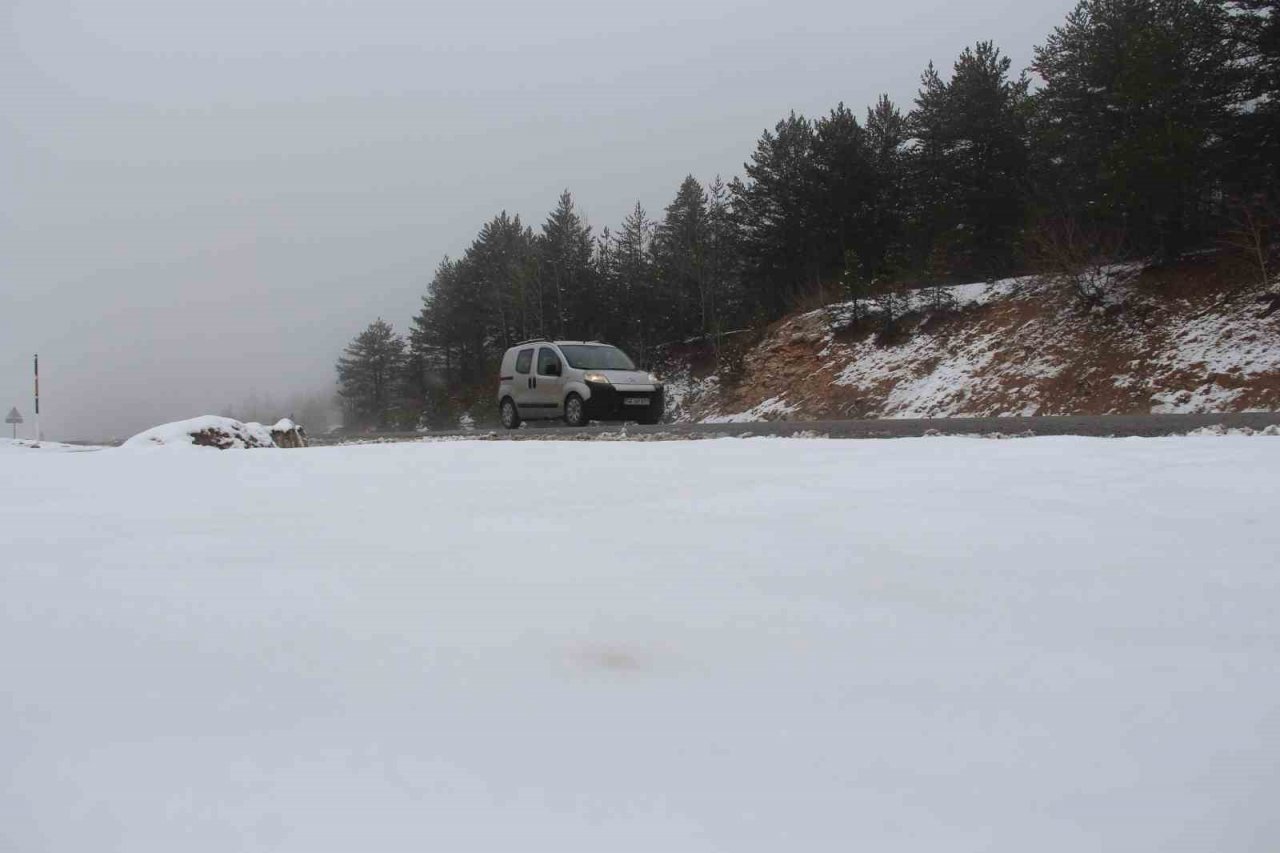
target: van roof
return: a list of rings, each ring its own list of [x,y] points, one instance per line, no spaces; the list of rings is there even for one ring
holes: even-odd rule
[[[546,343],[556,345],[586,345],[613,346],[603,341],[593,340],[588,341],[578,340],[552,340],[544,338],[534,338],[516,343],[509,349],[513,349],[539,343]]]

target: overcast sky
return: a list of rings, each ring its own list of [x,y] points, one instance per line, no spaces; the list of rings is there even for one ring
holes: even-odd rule
[[[883,90],[907,107],[929,59],[947,69],[964,45],[993,38],[1020,68],[1073,4],[1068,0],[909,0],[864,4],[833,0],[657,0],[627,4],[555,0],[450,4],[449,10],[415,0],[0,0],[0,411],[16,404],[31,422],[30,355],[41,352],[44,429],[48,437],[106,438],[245,401],[328,389],[341,346],[379,314],[403,332],[440,257],[462,252],[484,220],[505,208],[537,226],[566,187],[594,226],[615,225],[638,198],[655,215],[669,202],[682,176],[738,175],[760,132],[793,109],[816,116],[843,100],[860,113]]]

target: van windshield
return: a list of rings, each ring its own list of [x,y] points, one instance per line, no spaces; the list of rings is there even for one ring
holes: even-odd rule
[[[625,353],[615,347],[602,345],[561,345],[560,349],[568,362],[574,369],[595,370],[636,370],[635,365]]]

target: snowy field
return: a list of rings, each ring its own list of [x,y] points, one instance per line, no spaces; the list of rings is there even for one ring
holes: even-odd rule
[[[1280,833],[1280,438],[1230,436],[1156,439],[910,439],[891,441],[734,440],[658,443],[432,443],[298,450],[117,449],[75,454],[8,448],[0,469],[0,849],[34,853],[241,851],[500,851],[638,851],[1277,851]]]

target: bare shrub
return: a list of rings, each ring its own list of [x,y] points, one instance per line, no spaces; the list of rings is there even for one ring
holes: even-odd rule
[[[1245,261],[1256,274],[1258,285],[1264,288],[1271,287],[1276,272],[1278,243],[1280,239],[1280,212],[1274,202],[1260,195],[1254,197],[1233,199],[1228,206],[1228,224],[1220,237],[1223,247]]]
[[[872,284],[863,264],[855,252],[850,250],[845,253],[844,268],[841,278],[841,285],[848,308],[845,312],[844,322],[850,327],[858,326],[865,318],[867,313],[867,300],[871,292]]]
[[[1102,306],[1109,292],[1135,278],[1137,273],[1133,266],[1125,263],[1127,257],[1125,237],[1121,231],[1086,228],[1074,219],[1068,218],[1042,220],[1032,233],[1032,251],[1043,278],[1065,287],[1082,309],[1089,310]]]
[[[736,387],[744,378],[746,371],[746,355],[748,348],[747,343],[740,338],[736,340],[727,341],[719,348],[716,369],[721,387]]]
[[[835,291],[824,286],[818,286],[802,293],[793,300],[791,306],[793,311],[799,313],[807,313],[825,308],[838,299],[838,295]]]
[[[875,301],[880,321],[880,332],[882,340],[887,341],[894,339],[898,332],[902,321],[911,310],[911,293],[905,284],[900,282],[890,282],[880,286]]]
[[[942,282],[934,282],[927,286],[922,293],[924,307],[932,314],[937,315],[952,312],[957,308],[957,302],[954,295],[946,284]]]
[[[953,311],[957,305],[955,298],[948,286],[948,280],[951,274],[952,260],[952,251],[948,240],[940,239],[935,241],[929,255],[927,271],[927,284],[921,291],[923,307],[932,315],[939,315]]]
[[[1280,287],[1275,280],[1280,260],[1280,209],[1275,200],[1259,194],[1248,198],[1235,198],[1228,202],[1228,223],[1220,238],[1224,248],[1245,262],[1256,276],[1253,285],[1266,291],[1257,296],[1257,301],[1262,307],[1258,317],[1265,318],[1280,311]]]

